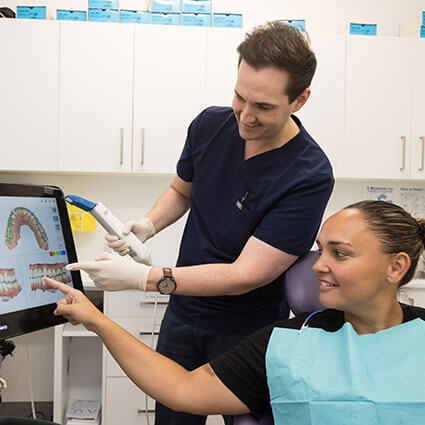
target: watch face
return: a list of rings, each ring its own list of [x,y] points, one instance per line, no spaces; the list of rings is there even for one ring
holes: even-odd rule
[[[174,292],[176,285],[173,279],[167,278],[162,278],[158,283],[157,288],[158,286],[158,291],[162,294],[168,295]]]

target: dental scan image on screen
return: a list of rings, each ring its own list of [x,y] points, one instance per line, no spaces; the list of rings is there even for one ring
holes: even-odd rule
[[[70,272],[65,270],[65,266],[69,263],[59,216],[56,199],[43,197],[0,197],[0,231],[2,235],[0,242],[0,313],[3,314],[45,305],[55,303],[64,296],[60,292],[47,287],[42,278],[46,276],[73,286]]]

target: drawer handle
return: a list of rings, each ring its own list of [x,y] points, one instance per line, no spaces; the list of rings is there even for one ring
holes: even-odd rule
[[[421,141],[421,165],[419,169],[419,171],[423,171],[425,167],[424,168],[425,156],[425,137],[423,136],[419,138]]]
[[[405,165],[406,147],[406,138],[405,136],[401,136],[402,146],[402,165],[400,169],[400,171],[403,171],[405,169]]]
[[[152,332],[148,331],[140,331],[139,334],[141,336],[151,336],[152,334]],[[155,335],[159,335],[159,332],[158,331],[154,331],[153,334]]]

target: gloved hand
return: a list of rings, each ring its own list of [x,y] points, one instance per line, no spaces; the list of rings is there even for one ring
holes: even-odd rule
[[[149,218],[144,217],[139,221],[129,221],[124,225],[122,233],[127,236],[132,231],[143,243],[147,240],[155,235],[155,229],[153,224]],[[116,235],[106,234],[105,238],[108,243],[108,246],[120,255],[122,256],[127,255],[130,250],[129,243],[123,239],[119,239]]]
[[[137,289],[145,291],[149,272],[152,267],[136,262],[131,259],[122,257],[118,255],[105,252],[96,257],[95,261],[73,263],[66,266],[66,269],[70,271],[83,270],[87,273],[97,287],[109,291],[114,291],[128,289]]]

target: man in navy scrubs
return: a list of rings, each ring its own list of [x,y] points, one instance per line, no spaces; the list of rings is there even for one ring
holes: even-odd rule
[[[294,115],[308,100],[310,93],[309,87],[316,67],[316,59],[303,34],[292,27],[276,21],[254,29],[239,46],[239,68],[232,107],[210,107],[199,114],[190,125],[185,145],[177,166],[177,174],[146,217],[137,222],[129,222],[126,227],[144,241],[175,221],[190,209],[181,243],[177,266],[171,269],[152,268],[118,256],[103,256],[100,261],[75,266],[89,272],[96,284],[108,290],[135,288],[171,294],[169,306],[162,323],[157,350],[191,370],[211,360],[252,332],[279,319],[279,306],[287,303],[282,298],[282,279],[285,271],[298,257],[307,253],[313,244],[334,183],[331,166],[325,154]],[[205,424],[205,417],[175,412],[157,403],[155,424],[160,425],[180,425]],[[128,254],[128,244],[108,235],[109,245],[122,255]],[[232,418],[225,418],[228,425]]]

